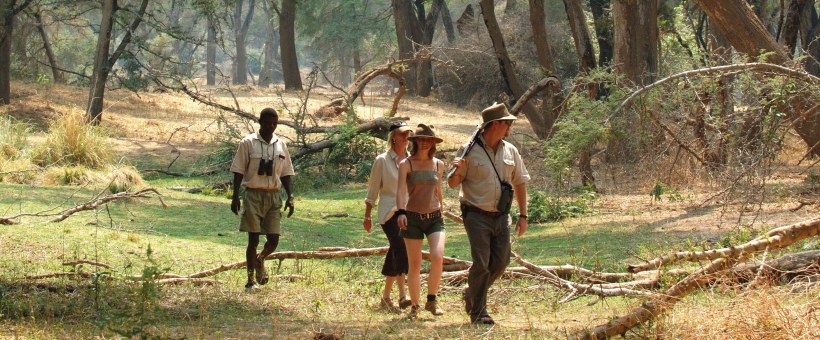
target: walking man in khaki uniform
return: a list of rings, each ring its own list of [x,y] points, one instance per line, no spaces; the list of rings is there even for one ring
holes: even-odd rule
[[[256,283],[263,285],[268,282],[268,276],[264,266],[264,258],[274,252],[279,242],[282,202],[279,189],[284,188],[288,198],[284,204],[290,218],[294,210],[291,177],[295,174],[286,143],[274,133],[278,123],[278,113],[273,108],[264,108],[260,114],[259,121],[260,127],[258,131],[247,136],[241,140],[230,168],[234,174],[231,210],[234,214],[241,214],[240,231],[249,233],[246,255],[248,279],[245,288],[251,290],[257,288]],[[256,252],[261,234],[265,234],[267,239],[260,254]],[[241,187],[245,187],[244,202],[240,203],[239,193]]]
[[[482,127],[483,131],[478,135],[476,143],[463,157],[454,159],[455,172],[447,179],[451,189],[461,185],[459,198],[465,227],[470,244],[473,263],[469,271],[467,288],[464,295],[465,309],[470,315],[471,322],[478,324],[495,324],[486,309],[488,289],[504,271],[510,261],[510,227],[509,204],[512,194],[505,187],[512,187],[520,212],[515,228],[520,238],[527,230],[527,202],[526,183],[530,178],[517,148],[502,139],[508,136],[512,124],[517,118],[509,113],[504,104],[497,104],[484,109],[481,113],[483,122]],[[457,154],[461,154],[466,145]]]

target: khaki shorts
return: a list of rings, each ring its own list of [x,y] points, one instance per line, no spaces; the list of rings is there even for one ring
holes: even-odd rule
[[[239,230],[243,232],[249,232],[265,234],[280,234],[280,223],[282,215],[281,211],[282,203],[281,198],[278,191],[268,191],[262,190],[246,189],[243,201],[243,211]]]
[[[418,215],[408,211],[407,216],[407,228],[404,230],[400,230],[399,234],[404,238],[411,239],[418,239],[423,240],[425,236],[428,236],[436,232],[443,232],[445,229],[445,224],[443,218],[439,215],[438,217],[427,219],[421,219]]]

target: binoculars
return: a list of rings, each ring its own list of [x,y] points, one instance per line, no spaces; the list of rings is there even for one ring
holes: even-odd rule
[[[258,168],[257,175],[264,176],[273,176],[273,160],[271,159],[266,160],[264,159],[260,159]]]

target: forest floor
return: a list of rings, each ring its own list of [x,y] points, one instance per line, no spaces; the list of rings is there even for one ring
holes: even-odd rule
[[[227,172],[208,177],[175,177],[145,173],[146,185],[160,190],[166,209],[155,198],[114,202],[98,210],[78,213],[63,222],[51,223],[41,217],[22,217],[16,225],[0,225],[0,337],[42,338],[147,337],[176,338],[310,338],[321,332],[348,338],[558,338],[601,324],[640,305],[642,298],[582,298],[559,304],[565,292],[532,280],[501,279],[490,292],[490,308],[498,324],[493,327],[471,325],[460,300],[461,286],[445,285],[440,294],[441,306],[448,312],[440,318],[425,313],[415,322],[376,307],[382,287],[380,277],[381,257],[270,261],[267,267],[276,275],[300,275],[300,280],[276,279],[253,294],[243,291],[244,270],[232,270],[215,275],[216,286],[162,285],[103,279],[107,273],[115,277],[156,273],[188,274],[244,260],[245,235],[237,231],[238,218],[229,211],[229,200],[219,191],[194,194],[168,189],[172,187],[193,187],[230,180]],[[745,242],[762,231],[816,217],[820,209],[811,205],[795,210],[801,200],[818,198],[817,184],[809,180],[808,165],[796,166],[800,146],[788,147],[758,195],[763,200],[729,202],[711,198],[726,189],[726,183],[668,163],[610,166],[594,162],[599,191],[588,215],[533,225],[523,237],[514,237],[512,249],[538,265],[570,264],[607,272],[623,272],[628,265],[675,250],[707,249]],[[820,290],[815,283],[753,288],[713,285],[684,298],[673,310],[626,335],[637,338],[820,338]],[[162,169],[190,174],[200,168],[223,131],[218,112],[181,95],[166,93],[135,93],[119,90],[107,93],[103,124],[119,162],[145,169]],[[336,246],[363,248],[387,245],[382,231],[364,232],[362,222],[365,182],[312,188],[309,182],[298,184],[295,216],[284,221],[280,251]],[[5,112],[34,126],[28,143],[35,144],[45,138],[49,122],[61,114],[85,107],[86,89],[69,86],[13,83],[14,100]],[[70,207],[94,198],[104,186],[55,186],[0,183],[0,217]],[[477,110],[467,110],[430,99],[404,98],[396,116],[409,116],[409,124],[434,124],[446,142],[439,149],[453,150],[467,139],[480,120]],[[569,199],[570,179],[558,180],[544,167],[540,143],[535,143],[525,118],[515,123],[511,139],[519,145],[533,179],[529,191],[541,190]],[[245,112],[256,113],[266,106],[295,109],[300,101],[299,94],[247,88],[235,89],[236,99],[224,91],[212,91],[211,98],[229,106],[236,101]],[[73,269],[98,274],[90,278],[25,279],[29,275],[69,271],[61,262],[80,259],[106,263],[110,270],[86,265]],[[469,260],[469,246],[462,226],[448,219],[446,255]],[[383,116],[392,98],[380,93],[368,93],[355,109],[362,120]],[[328,102],[334,95],[325,89],[312,95],[309,112]],[[816,237],[788,248],[787,252],[820,249]],[[658,201],[648,194],[659,180],[672,187]],[[446,189],[446,206],[455,207],[457,191]],[[351,217],[324,219],[322,213],[348,212]],[[293,131],[281,125],[277,133],[292,137]],[[241,122],[226,112],[227,121]],[[336,121],[319,121],[323,125],[340,124]]]

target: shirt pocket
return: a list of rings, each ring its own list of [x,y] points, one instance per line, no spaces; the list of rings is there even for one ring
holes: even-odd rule
[[[492,165],[489,161],[482,159],[471,159],[469,165],[468,172],[467,176],[477,180],[481,180],[485,178],[490,174]]]
[[[503,161],[503,168],[502,179],[507,180],[505,181],[511,182],[513,177],[513,175],[515,168],[515,162],[512,156],[505,156],[504,160]]]
[[[250,174],[256,175],[258,171],[259,167],[259,162],[263,155],[261,151],[259,150],[253,150],[249,152],[248,170],[248,174],[246,174],[246,176]]]
[[[282,172],[286,160],[286,156],[283,151],[278,150],[278,147],[273,156],[274,168],[274,175],[278,177]]]

